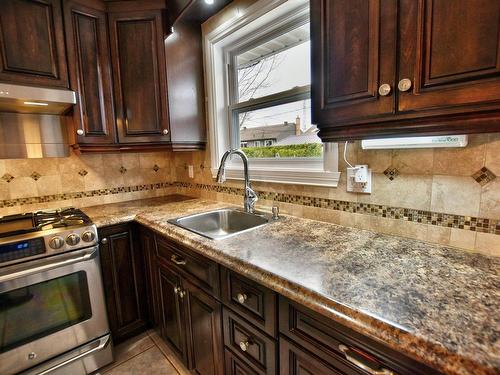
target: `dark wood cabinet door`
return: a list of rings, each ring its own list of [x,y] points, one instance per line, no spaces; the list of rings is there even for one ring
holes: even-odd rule
[[[201,375],[224,375],[224,367],[222,337],[221,312],[222,308],[220,303],[215,299],[193,284],[186,280],[184,280],[184,287],[186,303],[188,324],[190,368],[193,373]]]
[[[496,0],[402,0],[400,16],[400,54],[399,79],[409,79],[412,85],[408,91],[399,92],[398,111],[447,110],[454,113],[484,109],[489,104],[500,104],[500,2]]]
[[[120,143],[151,142],[161,142],[170,140],[169,134],[165,56],[163,37],[162,10],[142,10],[144,11],[114,12],[109,13],[109,24],[115,100],[118,139]]]
[[[14,83],[32,85],[67,87],[68,83],[61,5],[59,0],[1,0],[0,5],[0,80]]]
[[[147,309],[141,298],[145,295],[144,261],[142,253],[133,246],[131,226],[125,224],[103,228],[98,232],[101,239],[100,249],[103,280],[106,298],[110,327],[114,342],[120,342],[145,330],[147,325]]]
[[[155,258],[156,250],[156,240],[153,232],[143,227],[138,227],[137,246],[144,255],[145,261],[146,284],[148,312],[149,320],[153,327],[160,327],[161,323],[160,294],[159,296],[158,278]]]
[[[162,337],[169,346],[187,367],[188,363],[188,357],[186,341],[186,325],[184,299],[179,297],[179,290],[181,290],[182,284],[181,278],[179,274],[168,267],[157,265],[157,269],[160,296],[161,316],[162,320],[161,329]]]
[[[78,93],[79,100],[74,109],[74,131],[83,130],[85,134],[81,135],[75,134],[77,143],[105,144],[114,143],[114,130],[115,126],[113,106],[109,48],[105,7],[100,0],[92,1],[70,0],[64,2],[65,31],[69,65],[70,85],[72,89]]]
[[[360,119],[394,112],[395,104],[394,90],[396,43],[396,2],[389,0],[311,0],[311,12],[312,106],[313,121],[321,127],[325,124],[334,124],[341,127],[346,120]],[[390,85],[391,91],[385,96],[379,95],[379,87],[384,84]]]

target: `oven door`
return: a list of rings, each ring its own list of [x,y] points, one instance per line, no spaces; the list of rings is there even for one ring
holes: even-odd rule
[[[93,247],[15,265],[0,269],[0,374],[12,374],[24,370],[104,335],[109,332],[101,278],[98,247]]]

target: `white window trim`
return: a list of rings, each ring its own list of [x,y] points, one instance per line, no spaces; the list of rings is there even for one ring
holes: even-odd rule
[[[261,37],[273,29],[287,23],[291,16],[296,17],[309,13],[308,0],[261,0],[242,11],[236,8],[234,16],[225,23],[213,30],[203,34],[204,62],[205,70],[205,84],[207,95],[207,114],[211,159],[211,166],[212,176],[216,177],[220,159],[225,151],[231,147],[231,127],[229,105],[230,101],[229,95],[226,63],[228,55],[227,47],[236,48],[249,42],[242,37],[251,33],[253,38]],[[323,146],[328,150],[324,155],[329,155],[328,160],[320,158],[250,159],[250,176],[253,181],[258,181],[336,187],[340,178],[340,173],[338,169],[338,148],[336,143],[328,143]],[[226,169],[226,176],[230,179],[243,179],[242,165],[239,159],[235,158]]]

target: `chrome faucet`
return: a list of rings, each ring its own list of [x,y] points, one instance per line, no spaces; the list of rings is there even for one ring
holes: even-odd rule
[[[257,201],[258,197],[254,190],[251,188],[251,184],[249,178],[248,162],[248,158],[242,150],[238,149],[231,149],[225,152],[221,160],[221,161],[217,176],[217,182],[222,183],[226,181],[225,172],[225,167],[227,158],[232,155],[235,154],[240,156],[243,162],[244,170],[245,193],[244,200],[244,208],[245,212],[252,213],[254,212],[254,208]]]

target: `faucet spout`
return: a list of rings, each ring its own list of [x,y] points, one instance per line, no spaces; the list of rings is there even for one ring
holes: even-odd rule
[[[217,182],[222,183],[226,181],[225,172],[225,168],[228,157],[234,154],[240,156],[243,162],[244,172],[245,195],[244,198],[244,208],[245,212],[252,213],[254,212],[254,208],[257,201],[258,197],[254,190],[252,189],[249,177],[248,158],[242,150],[238,149],[230,149],[223,154],[217,175]]]

